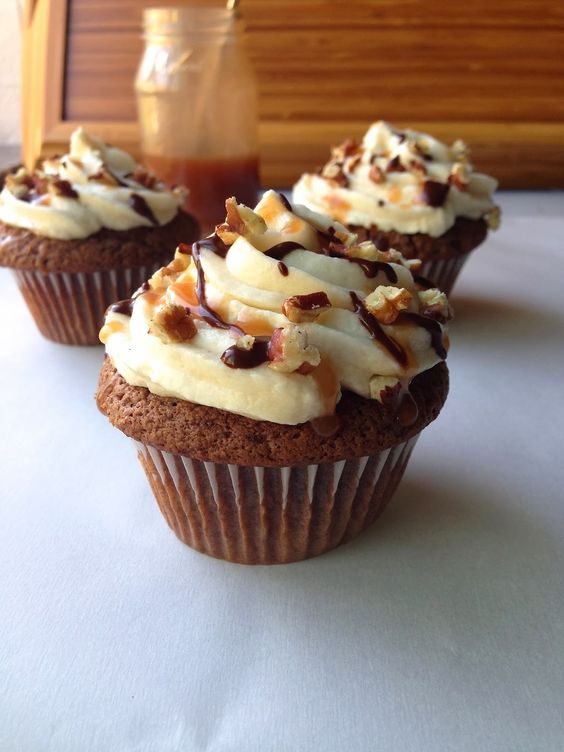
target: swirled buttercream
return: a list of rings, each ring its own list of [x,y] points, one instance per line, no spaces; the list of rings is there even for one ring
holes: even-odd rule
[[[391,403],[406,395],[410,380],[446,357],[446,337],[442,326],[450,314],[446,295],[417,283],[412,274],[419,262],[406,260],[396,251],[381,252],[370,242],[361,243],[339,223],[300,206],[291,207],[283,196],[269,190],[254,210],[227,200],[227,220],[214,234],[191,246],[180,245],[172,262],[154,275],[131,299],[110,307],[100,337],[114,366],[129,384],[146,387],[158,395],[174,397],[274,423],[297,424],[333,413],[344,387],[364,397]]]
[[[446,232],[459,216],[474,219],[485,217],[493,228],[498,220],[498,210],[491,198],[498,182],[486,175],[474,171],[469,159],[469,149],[459,140],[449,147],[427,134],[395,128],[380,120],[370,127],[359,146],[350,140],[333,149],[332,157],[318,174],[304,174],[294,186],[292,200],[313,210],[325,213],[348,225],[357,225],[368,228],[375,224],[383,231],[393,230],[407,234],[422,233],[437,237]]]
[[[135,162],[129,154],[117,148],[109,146],[79,128],[71,136],[69,153],[61,157],[46,160],[32,174],[22,168],[15,174],[7,177],[5,186],[0,195],[0,220],[7,224],[28,229],[36,234],[65,240],[83,238],[95,233],[103,227],[122,231],[137,227],[167,224],[174,218],[185,197],[184,190],[169,190]]]

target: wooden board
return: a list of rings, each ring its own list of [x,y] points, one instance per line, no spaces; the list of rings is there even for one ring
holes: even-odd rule
[[[558,0],[543,0],[533,3],[522,0],[472,0],[463,4],[409,0],[381,0],[341,3],[330,0],[241,0],[241,11],[247,26],[249,49],[259,79],[262,176],[264,185],[290,185],[300,173],[324,163],[330,146],[350,135],[359,137],[371,121],[379,118],[423,129],[449,141],[461,136],[471,144],[476,166],[499,177],[505,187],[539,187],[564,186],[564,55],[564,4]],[[143,0],[67,0],[67,27],[47,40],[45,26],[60,21],[64,0],[37,0],[24,37],[24,79],[28,96],[35,95],[36,106],[24,108],[24,132],[27,162],[46,151],[60,150],[74,125],[84,122],[105,138],[136,150],[135,104],[132,83],[142,49],[140,31]],[[62,53],[52,47],[66,38]],[[50,87],[48,97],[41,94],[40,86]],[[50,65],[50,80],[46,80],[46,65]],[[169,5],[158,0],[151,5]]]

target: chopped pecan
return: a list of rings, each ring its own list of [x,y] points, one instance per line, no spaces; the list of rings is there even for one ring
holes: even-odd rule
[[[158,337],[166,344],[184,342],[191,340],[197,333],[197,329],[188,309],[176,304],[162,304],[156,308],[150,322],[149,333]]]
[[[343,171],[343,163],[339,161],[335,162],[328,162],[323,168],[321,174],[324,178],[331,180],[342,187],[347,187],[349,182],[347,177]]]
[[[390,324],[394,322],[401,311],[406,309],[411,304],[412,296],[408,289],[391,286],[387,286],[379,285],[371,294],[365,298],[364,303],[369,312],[373,314],[378,321],[383,324]]]
[[[343,160],[347,157],[350,157],[358,154],[361,148],[353,139],[348,138],[337,146],[332,148],[331,152],[334,160]]]
[[[420,313],[427,317],[443,323],[451,319],[453,314],[446,294],[435,288],[431,288],[418,293],[420,305]]]
[[[291,296],[285,300],[282,305],[282,313],[293,323],[301,323],[312,322],[323,312],[330,308],[331,304],[326,293],[322,291],[309,294]]]
[[[371,168],[370,168],[368,176],[371,181],[378,184],[385,182],[385,175],[381,168],[376,164],[372,164]]]
[[[501,211],[498,206],[494,206],[492,210],[485,215],[485,219],[490,230],[495,230],[499,229],[501,219]]]
[[[320,364],[320,354],[316,347],[308,345],[306,332],[294,325],[289,325],[275,329],[271,337],[268,348],[269,367],[280,372],[297,372],[305,375],[315,369]]]
[[[262,217],[249,208],[242,204],[237,204],[236,199],[231,196],[225,203],[227,213],[225,222],[217,226],[215,232],[226,245],[232,245],[239,236],[247,237],[251,235],[264,233],[266,229],[266,225]]]
[[[153,174],[140,165],[137,165],[132,173],[128,177],[150,190],[153,190],[159,183],[158,178]]]
[[[460,162],[467,164],[469,161],[470,156],[470,152],[469,148],[465,142],[459,139],[453,143],[451,149],[451,153],[453,157],[453,161]]]
[[[455,162],[452,168],[448,179],[448,183],[455,186],[459,190],[463,191],[466,190],[470,175],[469,174],[469,170],[468,165],[461,162]]]

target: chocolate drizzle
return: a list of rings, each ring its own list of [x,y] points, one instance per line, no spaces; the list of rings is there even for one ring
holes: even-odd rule
[[[366,277],[373,278],[380,272],[384,273],[390,283],[396,284],[398,278],[396,273],[391,265],[385,262],[377,261],[373,261],[361,258],[352,257],[345,254],[347,247],[342,244],[334,243],[330,243],[328,248],[323,248],[322,252],[329,257],[340,258],[356,264],[362,269]]]
[[[421,196],[424,202],[429,206],[436,208],[443,206],[446,200],[450,187],[448,184],[439,183],[438,181],[428,180],[424,182]]]
[[[416,274],[412,274],[414,280],[417,285],[425,290],[430,289],[435,287],[434,283],[427,278],[421,275]]]
[[[213,253],[222,258],[226,258],[229,248],[216,233],[215,233],[201,240],[198,243],[200,248],[205,248],[212,251]]]
[[[284,206],[289,212],[293,212],[292,206],[291,205],[287,198],[282,193],[278,193],[278,195],[281,201]]]
[[[287,265],[285,264],[281,261],[279,261],[277,265],[277,267],[280,273],[284,276],[288,276],[289,272]]]
[[[435,320],[417,313],[404,311],[399,314],[396,320],[398,324],[410,322],[427,330],[431,337],[431,344],[438,357],[444,360],[447,356],[447,352],[443,344],[443,336],[442,329],[439,323]]]
[[[211,326],[230,331],[238,336],[242,336],[246,334],[241,328],[233,324],[230,324],[220,317],[207,303],[205,289],[205,276],[201,262],[200,252],[202,248],[212,250],[219,246],[214,239],[217,236],[213,235],[203,240],[196,242],[192,245],[192,256],[196,269],[197,274],[196,295],[199,305],[195,309],[191,307],[192,313],[204,320]],[[220,244],[221,239],[217,238]]]
[[[226,349],[221,356],[221,361],[227,366],[234,369],[249,369],[257,367],[268,361],[268,347],[270,341],[268,337],[256,337],[252,346],[250,349],[244,349],[239,347],[235,344]]]
[[[158,225],[159,223],[150,207],[142,196],[134,192],[129,196],[128,204],[133,210],[150,221],[154,225]]]
[[[403,367],[407,366],[408,359],[405,350],[393,339],[387,335],[374,315],[369,312],[363,302],[355,292],[350,291],[350,296],[353,303],[355,313],[359,316],[360,321],[367,330],[372,338],[382,345],[399,364]]]
[[[394,172],[405,172],[406,169],[401,162],[399,155],[397,155],[387,163],[386,170],[387,173]]]
[[[79,195],[77,191],[73,188],[71,184],[68,180],[61,179],[57,179],[53,181],[53,185],[58,195],[62,196],[66,198],[74,199],[78,199]]]
[[[288,254],[294,250],[304,250],[304,246],[299,243],[292,241],[285,241],[272,247],[263,254],[276,260],[281,260]]]
[[[124,299],[113,304],[108,307],[107,312],[111,312],[125,315],[131,317],[133,310],[134,298]]]

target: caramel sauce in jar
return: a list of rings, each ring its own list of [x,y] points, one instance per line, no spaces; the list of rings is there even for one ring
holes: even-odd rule
[[[189,191],[184,208],[195,216],[200,223],[202,236],[211,233],[217,224],[224,222],[226,213],[225,202],[228,197],[235,196],[238,202],[254,208],[258,200],[259,184],[258,158],[256,156],[215,158],[183,158],[144,154],[143,161],[161,180],[172,186],[185,186]]]

